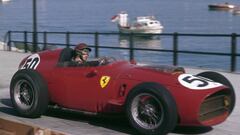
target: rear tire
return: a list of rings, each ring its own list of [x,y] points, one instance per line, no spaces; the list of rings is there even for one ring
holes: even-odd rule
[[[230,111],[230,115],[233,110],[235,105],[235,100],[236,100],[234,89],[231,83],[226,77],[219,73],[210,71],[206,71],[208,72],[203,72],[196,75],[199,76],[207,78],[219,83],[223,84],[228,87],[229,87],[230,91],[231,102]]]
[[[144,83],[137,86],[130,91],[127,98],[126,103],[126,113],[131,125],[139,132],[142,134],[153,135],[164,135],[170,132],[175,128],[177,121],[177,109],[175,101],[172,96],[168,91],[167,89],[160,85],[156,83]]]
[[[47,86],[44,80],[38,72],[34,70],[28,69],[24,69],[16,72],[13,77],[11,81],[10,88],[10,94],[11,100],[13,105],[21,116],[26,117],[30,117],[32,118],[39,117],[47,110],[49,99]]]

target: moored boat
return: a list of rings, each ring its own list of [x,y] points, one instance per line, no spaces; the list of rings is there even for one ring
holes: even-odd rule
[[[157,19],[153,16],[144,16],[136,17],[136,19],[131,23],[128,22],[128,14],[126,12],[122,12],[112,17],[112,22],[118,22],[118,27],[120,32],[125,33],[139,33],[154,34],[158,34],[162,33],[163,29],[163,27],[160,22],[161,21],[155,20]]]
[[[209,9],[212,10],[228,10],[236,8],[236,5],[232,4],[230,4],[226,2],[227,3],[219,4],[212,4],[208,5]]]
[[[9,2],[11,0],[0,0],[0,2]]]
[[[240,8],[235,8],[233,11],[233,15],[240,15]]]

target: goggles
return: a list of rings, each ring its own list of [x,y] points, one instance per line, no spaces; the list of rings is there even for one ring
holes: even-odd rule
[[[90,51],[88,50],[90,49],[81,49],[83,50],[78,50],[76,51],[76,55],[80,55],[78,56],[83,55],[88,55]]]

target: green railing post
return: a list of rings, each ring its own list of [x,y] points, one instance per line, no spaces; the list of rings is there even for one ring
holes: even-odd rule
[[[95,56],[96,58],[99,57],[99,33],[97,32],[95,32]]]
[[[70,46],[70,33],[68,32],[66,32],[66,47],[69,48]]]
[[[33,6],[33,35],[32,36],[33,40],[32,38],[33,44],[33,52],[37,52],[38,50],[37,51],[38,47],[38,39],[37,24],[37,4],[36,0],[33,0],[33,4],[32,2]]]
[[[8,48],[8,51],[11,51],[11,39],[12,41],[11,34],[13,32],[9,31],[8,30],[9,34],[9,40],[7,44]]]
[[[178,65],[178,34],[176,31],[173,35],[173,64],[174,66]]]
[[[28,50],[27,41],[27,31],[24,31],[24,50],[26,54]]]
[[[232,72],[236,70],[236,55],[237,47],[236,49],[237,42],[237,38],[236,33],[232,33],[231,38],[231,70]]]
[[[47,33],[48,32],[44,31],[43,36],[43,41],[44,43],[43,50],[46,50],[47,48]]]
[[[130,62],[132,60],[134,60],[134,48],[133,37],[133,33],[130,33],[129,42],[129,58]]]

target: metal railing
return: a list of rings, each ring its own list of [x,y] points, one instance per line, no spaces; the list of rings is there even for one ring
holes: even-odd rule
[[[138,34],[134,33],[126,34],[121,33],[99,32],[37,32],[38,35],[42,35],[42,42],[38,42],[37,45],[41,45],[43,46],[41,50],[45,50],[46,50],[48,45],[64,46],[69,47],[73,46],[75,45],[70,43],[71,37],[73,35],[93,35],[94,37],[94,44],[93,44],[89,46],[95,48],[95,57],[99,57],[99,50],[100,48],[119,49],[124,49],[129,51],[129,58],[130,60],[134,59],[134,54],[136,50],[144,51],[167,52],[172,53],[173,59],[173,65],[178,65],[179,54],[190,54],[207,55],[222,56],[226,56],[230,57],[230,71],[236,71],[237,63],[238,65],[237,60],[240,55],[237,50],[237,39],[240,35],[236,34],[237,33],[227,34],[189,34],[173,33],[151,34]],[[231,50],[228,51],[231,53],[219,52],[197,51],[181,50],[179,50],[179,39],[186,37],[225,37],[229,38],[231,42],[229,43]],[[172,49],[158,49],[144,48],[140,48],[134,47],[134,36],[164,36],[171,37],[172,39]],[[14,43],[19,42],[24,44],[24,49],[26,53],[29,49],[29,45],[31,45],[33,40],[29,40],[29,37],[32,37],[33,32],[25,31],[8,31],[8,47],[10,52],[12,43]],[[99,36],[102,35],[123,35],[129,38],[129,47],[122,47],[100,46],[99,43]],[[52,43],[48,42],[48,36],[51,34],[57,34],[64,35],[65,39],[65,43]],[[21,34],[22,40],[18,40],[14,39],[13,35],[17,33]],[[34,52],[41,51],[37,50],[38,46],[36,46],[30,51]]]

